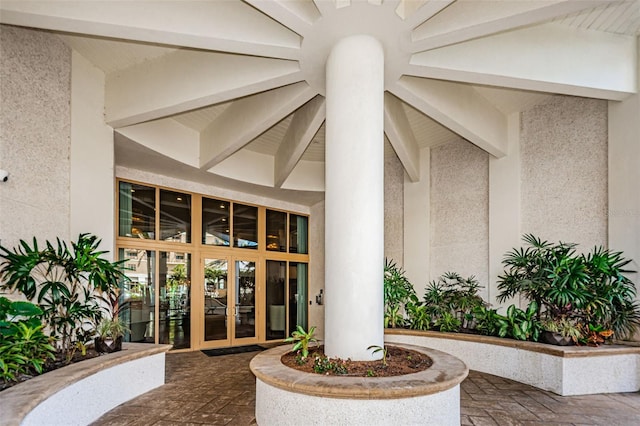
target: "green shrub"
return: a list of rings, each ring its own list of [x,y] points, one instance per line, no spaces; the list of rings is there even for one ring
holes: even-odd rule
[[[59,347],[66,355],[67,361],[70,361],[78,345],[83,345],[95,335],[93,328],[100,320],[106,308],[116,296],[119,282],[126,278],[120,268],[121,262],[112,263],[101,257],[105,252],[97,250],[101,241],[95,236],[87,234],[80,234],[77,241],[72,243],[70,248],[58,239],[55,246],[48,241],[43,249],[39,248],[35,237],[31,246],[21,239],[19,246],[12,251],[0,246],[0,277],[5,281],[0,285],[0,289],[19,292],[29,300],[36,302],[42,310],[42,317],[47,328]]]
[[[411,297],[415,295],[415,291],[412,285],[405,276],[405,272],[391,260],[385,261],[383,286],[384,296],[384,327],[394,327],[404,325],[404,318],[405,306],[409,301]]]
[[[631,261],[624,258],[620,252],[612,252],[601,247],[597,247],[587,254],[577,254],[576,244],[560,243],[555,244],[544,241],[528,233],[522,238],[528,247],[514,249],[507,253],[503,262],[506,267],[505,272],[498,278],[498,300],[502,302],[516,296],[522,296],[536,303],[538,308],[535,318],[556,320],[569,319],[574,320],[586,330],[590,324],[612,330],[620,338],[625,338],[632,334],[640,324],[640,308],[634,299],[636,292],[635,286],[624,274],[631,271],[624,269]]]
[[[50,344],[50,339],[42,332],[43,326],[39,318],[43,311],[33,303],[21,301],[11,301],[4,297],[0,297],[0,379],[7,381],[14,381],[19,374],[42,373],[45,362],[49,359],[54,359],[55,348]]]

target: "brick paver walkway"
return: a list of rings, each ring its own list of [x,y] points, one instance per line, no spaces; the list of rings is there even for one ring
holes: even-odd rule
[[[255,424],[254,412],[255,400],[255,380],[248,367],[249,362],[256,352],[215,357],[209,357],[199,352],[168,354],[166,384],[118,407],[106,414],[92,425],[99,426],[134,425],[175,426],[198,425],[246,425]],[[473,371],[461,386],[461,425],[561,425],[640,426],[640,393],[613,394],[572,397],[562,397],[523,384]],[[304,418],[304,410],[302,406],[300,415]]]

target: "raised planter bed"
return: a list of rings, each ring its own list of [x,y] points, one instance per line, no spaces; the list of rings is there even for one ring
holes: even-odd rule
[[[469,372],[467,368],[459,359],[439,351],[407,345],[399,345],[427,354],[434,364],[426,371],[394,377],[358,377],[328,376],[302,372],[283,365],[280,360],[282,355],[291,350],[291,345],[279,346],[259,354],[251,362],[250,367],[256,378],[256,421],[260,426],[306,424],[407,424],[460,425],[460,399],[459,386]]]
[[[617,345],[607,345],[596,348],[581,346],[555,346],[546,344],[478,335],[397,329],[386,329],[385,334],[385,341],[389,343],[402,343],[431,348],[448,353],[462,360],[470,369],[510,379],[564,396],[604,393],[633,392],[640,390],[640,347]]]
[[[120,404],[164,384],[165,378],[165,354],[172,346],[160,345],[125,343],[121,351],[76,363],[44,374],[12,387],[0,393],[0,423],[4,426],[58,424],[81,425],[90,423]]]

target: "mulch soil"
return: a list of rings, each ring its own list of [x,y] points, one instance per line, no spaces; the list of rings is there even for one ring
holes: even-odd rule
[[[416,351],[394,346],[387,346],[387,365],[385,366],[381,360],[373,361],[358,361],[337,359],[330,359],[331,362],[342,364],[347,370],[347,374],[337,374],[333,371],[324,372],[323,375],[337,375],[363,377],[386,377],[410,374],[426,370],[432,365],[432,360],[426,355]],[[281,360],[284,365],[297,370],[310,373],[315,373],[313,368],[316,358],[325,357],[324,352],[324,346],[316,348],[309,348],[309,355],[301,364],[297,361],[301,358],[295,353],[290,352],[282,356]]]

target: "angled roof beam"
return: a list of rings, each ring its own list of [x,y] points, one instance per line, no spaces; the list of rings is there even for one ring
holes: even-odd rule
[[[309,30],[314,22],[321,17],[318,10],[312,2],[296,1],[268,0],[245,0],[245,1],[272,18],[276,20],[286,27],[299,34],[303,34]]]
[[[143,1],[46,1],[4,0],[0,3],[0,23],[100,36],[211,50],[296,60],[301,41],[298,35],[246,4],[238,1]]]
[[[401,102],[398,98],[388,93],[385,93],[384,116],[384,130],[392,146],[404,168],[411,182],[416,182],[420,180],[419,151],[418,145]]]
[[[179,50],[108,76],[106,84],[106,122],[116,128],[155,119],[225,101],[296,82],[302,79],[297,61],[293,61],[199,51]]]
[[[312,98],[316,94],[305,81],[265,92],[235,101],[202,132],[200,138],[200,169],[209,169],[227,158],[242,148],[264,132]]]
[[[546,24],[538,26],[516,30],[412,55],[406,74],[416,76],[520,89],[615,100],[622,100],[637,89],[636,37],[569,28],[558,24]]]
[[[118,129],[117,132],[133,141],[168,157],[189,165],[193,167],[198,167],[199,147],[199,133],[196,131],[183,125],[172,119],[162,119],[122,128]]]
[[[434,16],[454,2],[456,0],[432,0],[428,1],[424,1],[417,10],[413,10],[413,5],[417,3],[405,1],[401,3],[402,10],[398,10],[399,15],[404,19],[408,26],[414,28]]]
[[[443,81],[432,80],[403,76],[390,90],[394,95],[492,155],[499,158],[505,156],[507,152],[507,118],[476,91],[472,87]]]
[[[572,13],[610,3],[615,0],[554,0],[541,2],[525,1],[459,1],[453,4],[439,14],[418,27],[412,33],[412,43],[410,48],[413,53],[441,47],[533,24],[548,21],[559,16],[564,16]]]
[[[291,122],[275,156],[274,181],[276,187],[281,187],[294,169],[325,119],[326,115],[325,104],[325,97],[318,95],[295,112]]]

